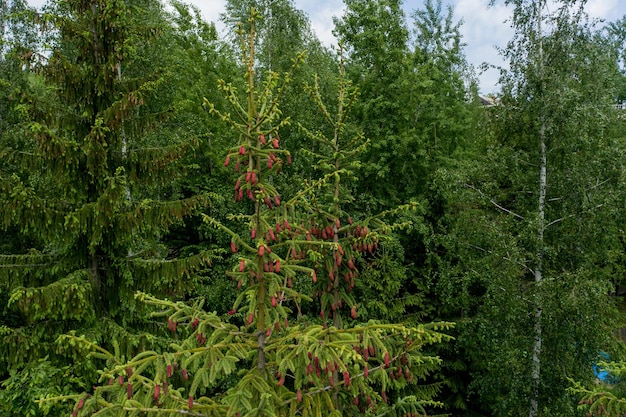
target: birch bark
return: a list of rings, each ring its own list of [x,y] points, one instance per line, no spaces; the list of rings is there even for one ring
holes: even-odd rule
[[[547,182],[546,126],[545,115],[541,113],[540,118],[539,144],[540,150],[540,159],[538,192],[538,212],[536,266],[534,272],[536,291],[536,307],[533,330],[534,336],[531,370],[531,397],[530,402],[529,417],[537,417],[539,408],[538,403],[538,396],[541,374],[542,323],[542,304],[540,292],[541,283],[543,279],[544,232],[545,230],[545,209]],[[537,63],[539,79],[541,79],[543,71],[543,53],[541,19],[542,19],[541,11],[543,6],[543,0],[538,0],[537,11],[537,31],[539,43]]]

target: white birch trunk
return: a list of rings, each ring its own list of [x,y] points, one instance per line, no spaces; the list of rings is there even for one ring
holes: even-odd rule
[[[534,273],[536,287],[538,292],[542,281],[544,245],[545,215],[545,208],[547,181],[547,161],[545,137],[545,122],[542,116],[540,132],[540,145],[541,157],[539,181],[539,199],[538,206],[539,222],[538,226],[536,262]],[[539,295],[534,318],[534,328],[533,326],[534,339],[531,370],[531,381],[532,387],[530,405],[529,417],[538,417],[538,394],[540,381],[542,336],[542,325],[541,321],[542,313],[542,303]]]
[[[546,124],[545,117],[542,110],[539,135],[540,157],[539,184],[538,213],[536,260],[534,274],[536,291],[539,293],[543,276],[544,235],[545,224],[545,205],[546,199],[547,177]],[[539,410],[539,391],[541,372],[542,325],[542,303],[540,294],[536,294],[535,298],[536,302],[533,331],[534,340],[532,353],[531,374],[531,391],[529,417],[537,417]],[[542,41],[541,12],[543,5],[543,0],[538,0],[537,25],[538,38],[539,42],[538,49],[538,67],[539,77],[543,76],[543,58]]]

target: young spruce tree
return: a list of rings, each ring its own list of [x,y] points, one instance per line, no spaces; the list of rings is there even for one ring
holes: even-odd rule
[[[324,174],[288,198],[282,198],[273,181],[292,160],[284,147],[278,131],[290,121],[281,118],[278,101],[290,76],[268,72],[259,89],[255,71],[254,26],[256,14],[253,10],[248,32],[241,31],[247,86],[243,101],[230,83],[220,83],[232,106],[231,112],[219,110],[207,102],[211,111],[231,124],[240,142],[229,150],[224,165],[233,168],[235,173],[234,199],[250,211],[233,217],[247,228],[245,235],[238,234],[206,215],[206,221],[231,235],[231,250],[237,260],[228,274],[238,283],[239,295],[228,315],[221,317],[204,309],[202,300],[192,304],[161,300],[140,292],[137,297],[157,309],[157,316],[165,317],[176,339],[166,354],[146,350],[127,362],[118,355],[97,349],[110,360],[110,367],[102,372],[101,385],[86,394],[75,398],[75,415],[132,415],[140,412],[161,415],[233,416],[352,415],[369,412],[390,415],[422,415],[433,400],[435,388],[414,385],[437,365],[439,359],[423,352],[426,346],[446,340],[447,336],[436,330],[449,327],[447,323],[414,326],[358,321],[357,301],[349,295],[358,275],[357,258],[364,262],[387,230],[392,229],[376,217],[358,224],[342,211],[341,202],[348,197],[340,181],[349,173],[352,159],[364,144],[360,134],[348,139],[344,136],[345,118],[354,97],[341,77],[338,115],[330,116],[314,87],[310,90],[331,125],[332,138],[309,132],[331,152],[315,155]],[[387,393],[410,383],[415,386],[414,395],[403,396],[393,403]],[[320,301],[319,318],[303,314],[303,305],[314,298]]]

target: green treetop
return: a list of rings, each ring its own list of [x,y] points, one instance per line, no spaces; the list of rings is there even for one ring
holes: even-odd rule
[[[437,365],[438,359],[424,352],[426,346],[448,339],[438,329],[449,327],[447,323],[413,326],[359,321],[355,300],[348,295],[358,272],[352,255],[360,250],[370,253],[386,225],[373,219],[370,225],[351,223],[339,204],[343,191],[338,182],[351,166],[339,161],[359,149],[353,140],[343,137],[342,130],[349,95],[341,83],[337,119],[327,114],[336,134],[332,139],[317,137],[337,152],[331,157],[320,155],[319,161],[326,174],[307,183],[294,196],[282,198],[274,178],[285,175],[292,155],[282,147],[289,139],[278,134],[289,121],[280,117],[278,103],[290,74],[267,73],[261,85],[255,72],[254,11],[247,31],[240,31],[244,51],[246,89],[242,94],[230,83],[220,82],[230,104],[230,112],[216,109],[210,102],[206,103],[211,112],[230,123],[238,143],[229,149],[224,165],[235,171],[234,200],[247,210],[231,218],[245,226],[245,233],[238,233],[210,216],[205,216],[205,221],[229,234],[234,262],[227,274],[237,283],[238,296],[230,312],[222,315],[205,311],[202,301],[192,304],[162,300],[140,293],[138,297],[157,308],[155,315],[165,317],[176,338],[169,352],[144,351],[130,360],[97,348],[108,360],[110,366],[102,372],[101,385],[76,398],[75,411],[78,415],[129,415],[140,412],[158,415],[245,416],[334,415],[365,413],[403,415],[424,412],[424,408],[433,404],[434,387],[416,387],[412,395],[388,397],[387,393],[411,383],[415,384]],[[320,289],[328,294],[320,296],[321,311],[306,305]],[[350,311],[351,318],[340,317],[340,311]],[[317,310],[315,316],[306,313]]]
[[[163,45],[160,35],[169,28],[160,4],[150,1],[105,0],[88,2],[70,0],[52,4],[51,12],[40,15],[40,22],[52,35],[49,58],[33,81],[45,95],[46,99],[21,103],[20,138],[10,142],[3,137],[3,153],[13,164],[13,170],[1,173],[0,192],[3,200],[1,225],[5,229],[11,228],[35,243],[21,252],[4,253],[0,258],[0,285],[9,295],[8,306],[17,319],[0,327],[0,373],[17,370],[45,356],[61,365],[76,361],[79,377],[72,382],[79,386],[90,385],[93,375],[90,363],[58,336],[69,331],[81,332],[88,340],[122,348],[123,354],[132,354],[137,347],[152,344],[154,339],[132,334],[146,329],[146,318],[132,297],[137,289],[178,298],[191,288],[193,271],[209,262],[209,253],[199,252],[179,260],[160,242],[160,235],[208,202],[207,196],[194,196],[181,200],[170,199],[172,181],[180,172],[180,161],[184,152],[192,148],[195,142],[174,130],[170,121],[175,118],[167,88],[171,78],[170,68],[156,60],[146,61]]]
[[[512,1],[515,35],[504,54],[510,61],[510,71],[502,72],[500,105],[487,109],[492,118],[486,136],[475,152],[458,170],[448,171],[437,180],[448,199],[450,210],[441,252],[448,258],[437,285],[449,307],[467,319],[458,340],[470,359],[477,402],[485,411],[495,415],[568,416],[575,414],[575,400],[567,390],[570,377],[586,382],[593,379],[591,363],[601,351],[610,348],[615,323],[615,311],[607,295],[611,288],[613,251],[621,251],[621,218],[624,173],[621,162],[623,150],[614,128],[621,125],[613,108],[616,68],[612,55],[586,20],[580,2],[561,2],[556,10],[542,1]]]

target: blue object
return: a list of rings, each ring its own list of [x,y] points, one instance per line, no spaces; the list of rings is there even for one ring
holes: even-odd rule
[[[612,383],[612,378],[608,371],[605,370],[595,363],[592,365],[594,374],[598,380],[607,383]],[[610,356],[605,352],[600,352],[599,356],[597,361],[610,361]]]

